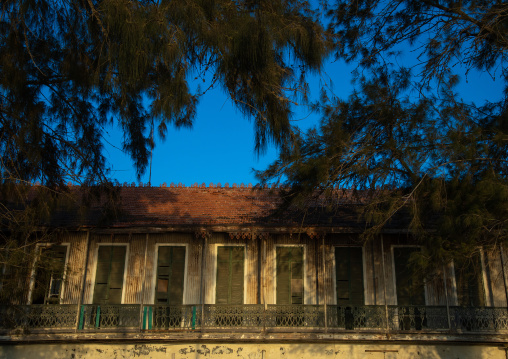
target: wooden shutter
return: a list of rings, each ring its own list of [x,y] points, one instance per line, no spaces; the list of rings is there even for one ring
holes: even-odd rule
[[[335,252],[336,274],[336,280],[337,302],[338,305],[364,305],[364,299],[363,266],[363,255],[361,247],[336,247]]]
[[[455,267],[456,283],[458,304],[461,306],[472,307],[481,307],[485,306],[485,299],[483,281],[483,271],[481,262],[480,253],[476,253],[468,263],[458,263]]]
[[[183,305],[184,276],[185,272],[185,252],[186,250],[184,246],[160,246],[158,252],[157,271],[156,294],[156,304]]]
[[[397,299],[398,305],[425,305],[425,296],[424,281],[421,275],[414,273],[413,269],[410,265],[410,260],[411,254],[419,250],[419,248],[411,247],[394,247],[393,249],[395,266],[396,284]]]
[[[126,246],[99,246],[95,284],[94,289],[93,304],[121,304],[125,264]]]
[[[276,252],[276,267],[277,275],[276,282],[277,290],[276,288],[277,304],[303,304],[303,298],[304,290],[303,286],[304,280],[303,249],[302,247],[277,247]]]
[[[35,281],[32,296],[32,304],[59,304],[65,266],[65,261],[67,253],[67,246],[57,246],[59,245],[46,248],[40,248],[40,253],[38,261],[36,265]]]
[[[216,304],[243,304],[244,300],[243,296],[244,292],[244,263],[245,251],[243,246],[219,246],[217,249],[217,265],[216,288]]]

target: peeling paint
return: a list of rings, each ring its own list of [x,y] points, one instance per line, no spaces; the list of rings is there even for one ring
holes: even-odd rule
[[[137,357],[145,356],[149,355],[154,352],[161,352],[166,353],[168,349],[164,346],[160,345],[148,345],[142,344],[140,345],[135,345],[133,351],[134,357],[139,356]]]
[[[204,344],[150,343],[143,344],[99,343],[91,344],[70,343],[66,344],[38,344],[8,345],[0,346],[0,359],[159,359],[213,359],[217,358],[234,359],[283,359],[287,358],[296,359],[331,359],[331,357],[339,359],[361,359],[365,358],[380,359],[411,359],[415,358],[442,359],[475,359],[479,358],[498,359],[506,359],[505,350],[498,345],[485,346],[464,344],[432,345],[400,345],[392,344],[388,345],[366,344],[328,344],[291,343],[277,344],[255,343],[216,343]],[[383,354],[382,350],[397,350],[397,354]]]
[[[203,349],[199,349],[198,348],[197,353],[205,356],[205,357],[210,354],[210,349],[207,348],[206,345],[201,345],[201,348]]]

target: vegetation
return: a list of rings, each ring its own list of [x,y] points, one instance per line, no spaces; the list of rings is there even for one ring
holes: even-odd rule
[[[0,233],[0,248],[6,248],[2,255],[14,259],[12,250],[24,248],[23,243],[41,239],[41,224],[45,224],[62,198],[85,208],[92,198],[102,195],[105,203],[114,203],[115,195],[102,145],[103,128],[109,124],[119,125],[123,131],[123,148],[132,158],[138,177],[145,171],[150,151],[154,145],[153,128],[163,138],[169,125],[192,126],[199,98],[207,92],[188,82],[194,78],[200,79],[209,73],[213,78],[213,85],[222,87],[243,114],[254,122],[256,130],[256,151],[262,151],[269,141],[279,145],[291,138],[290,116],[293,96],[304,93],[302,77],[307,71],[318,71],[329,48],[322,26],[314,20],[309,4],[295,0],[265,1],[193,0],[189,1],[113,0],[7,0],[1,3],[0,13],[0,191],[2,198],[0,217],[6,231]],[[79,199],[67,185],[68,181],[86,188]],[[93,186],[103,186],[103,191],[96,191]],[[35,181],[41,185],[36,188],[30,187]]]
[[[362,206],[360,217],[372,225],[365,238],[380,232],[395,216],[408,218],[409,230],[425,247],[419,263],[433,265],[431,259],[447,262],[453,257],[467,264],[481,245],[495,245],[506,241],[508,220],[508,124],[507,91],[500,95],[500,101],[477,104],[462,101],[456,87],[459,79],[454,69],[487,72],[507,83],[508,27],[508,4],[494,1],[398,1],[346,1],[333,2],[329,7],[328,18],[335,37],[335,54],[337,58],[358,63],[356,78],[357,90],[347,99],[338,99],[324,92],[316,108],[323,115],[319,126],[297,136],[295,141],[281,151],[279,159],[258,175],[264,182],[278,180],[286,185],[286,205],[305,202],[316,195],[341,196],[333,187],[357,190],[370,195],[368,205]],[[410,69],[394,65],[402,49],[416,57],[416,65]]]
[[[51,1],[9,0],[2,2],[0,25],[0,161],[2,192],[1,215],[8,228],[2,240],[6,248],[21,248],[55,206],[56,193],[72,194],[66,186],[68,180],[85,187],[109,182],[107,162],[102,152],[101,135],[105,124],[120,124],[124,135],[124,150],[131,156],[139,176],[144,172],[153,143],[152,124],[163,138],[168,125],[191,126],[196,114],[196,103],[207,89],[193,91],[189,79],[213,73],[213,84],[223,88],[245,116],[254,121],[256,130],[256,150],[261,151],[270,140],[280,147],[280,158],[259,176],[265,183],[276,179],[289,185],[286,195],[288,204],[301,202],[317,193],[332,195],[331,189],[337,186],[371,193],[369,205],[362,207],[361,216],[372,224],[373,235],[404,209],[410,220],[409,230],[428,247],[424,254],[444,261],[453,256],[471,256],[481,244],[495,244],[505,241],[508,210],[507,164],[508,136],[507,89],[499,101],[479,104],[464,103],[456,93],[456,68],[487,72],[507,83],[508,5],[500,1],[394,0],[341,0],[320,2],[328,29],[320,23],[308,2],[295,0],[263,1],[192,0],[188,1],[76,0]],[[338,99],[325,92],[313,107],[323,115],[320,125],[305,134],[290,126],[292,96],[306,97],[305,72],[319,70],[330,51],[339,59],[357,63],[356,90],[349,99]],[[413,70],[393,65],[402,48],[414,53],[419,63]],[[109,191],[106,203],[114,203],[115,191]],[[35,181],[41,182],[40,192],[29,185]],[[85,208],[91,197],[85,195],[80,202]],[[86,194],[105,193],[91,189]]]

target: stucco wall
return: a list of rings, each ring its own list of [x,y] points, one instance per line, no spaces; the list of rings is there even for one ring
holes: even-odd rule
[[[250,359],[271,359],[275,358],[288,359],[298,358],[328,359],[343,358],[354,359],[358,358],[381,359],[423,358],[428,359],[506,359],[505,350],[497,346],[449,345],[389,345],[347,344],[231,344],[224,343],[214,344],[98,344],[54,344],[10,345],[0,346],[0,358],[17,359],[45,359],[49,358],[62,359],[122,359],[137,358],[194,359],[223,358],[237,359],[241,358]]]

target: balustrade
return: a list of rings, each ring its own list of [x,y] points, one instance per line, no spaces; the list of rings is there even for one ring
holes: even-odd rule
[[[325,311],[323,305],[222,305],[183,305],[179,306],[147,305],[126,304],[124,305],[81,305],[78,312],[78,305],[18,305],[0,306],[0,329],[4,331],[21,330],[30,331],[41,329],[48,331],[57,330],[67,330],[106,331],[111,330],[174,331],[213,330],[275,330],[287,328],[306,330],[306,329],[325,330]],[[508,309],[491,307],[473,308],[432,306],[348,306],[328,305],[326,312],[327,329],[333,331],[359,331],[422,332],[426,331],[495,333],[508,331]]]

